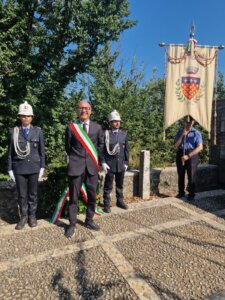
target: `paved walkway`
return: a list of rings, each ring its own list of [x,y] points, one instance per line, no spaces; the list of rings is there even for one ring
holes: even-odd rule
[[[1,225],[0,232],[0,299],[74,299],[86,300],[99,299],[103,300],[174,299],[198,300],[203,299],[225,299],[225,191],[220,190],[199,194],[195,203],[191,204],[172,197],[131,204],[129,210],[125,211],[115,207],[111,214],[94,218],[101,227],[101,231],[97,232],[90,231],[83,226],[83,215],[80,219],[75,237],[69,240],[64,237],[64,228],[67,221],[62,219],[58,226],[49,224],[46,220],[39,220],[38,227],[32,229],[27,226],[21,231],[14,231],[14,225]]]

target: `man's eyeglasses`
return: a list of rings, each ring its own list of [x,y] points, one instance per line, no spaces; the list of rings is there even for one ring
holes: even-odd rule
[[[82,111],[83,110],[90,110],[92,108],[88,107],[78,107],[78,110]]]

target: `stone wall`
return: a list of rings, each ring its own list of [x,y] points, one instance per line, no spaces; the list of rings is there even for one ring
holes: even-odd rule
[[[154,187],[153,185],[151,191],[158,194],[166,196],[172,196],[178,193],[178,179],[176,167],[171,167],[169,168],[153,170],[151,171],[152,183],[154,180]],[[219,187],[218,180],[218,167],[215,165],[199,165],[197,171],[197,175],[196,192],[205,191],[215,189]],[[186,178],[186,187],[187,185],[187,175]]]
[[[16,223],[19,219],[18,209],[17,202],[17,195],[15,185],[13,182],[0,182],[0,226],[1,224],[1,220],[2,220],[10,224],[12,224]]]
[[[149,175],[150,177],[150,183],[149,198],[151,194],[155,194],[163,196],[174,196],[177,192],[177,173],[175,167],[168,167],[170,168],[158,169],[152,169]],[[18,219],[17,196],[15,184],[11,182],[0,182],[0,219],[4,220],[9,223],[16,223]],[[218,167],[214,165],[198,165],[197,178],[198,176],[196,191],[204,191],[218,188]],[[139,171],[137,170],[127,171],[124,180],[124,193],[125,197],[135,197],[139,196]],[[115,189],[113,186],[112,199],[112,205],[115,205],[116,200],[115,193]],[[42,213],[39,209],[38,213],[38,217],[42,217],[43,211]],[[39,201],[41,202],[41,193],[40,191]],[[41,192],[41,185],[40,190]]]
[[[177,182],[178,180],[176,167],[163,168],[151,169],[150,176],[150,189],[149,194],[155,194],[163,196],[173,196],[178,193],[177,186]],[[215,189],[219,187],[218,178],[218,167],[215,165],[210,165],[206,164],[204,165],[199,165],[197,171],[197,181],[196,192],[204,191],[212,189]],[[140,171],[136,170],[126,172],[124,183],[124,195],[127,197],[139,196],[139,172]],[[112,199],[112,204],[115,204],[115,189],[113,186]],[[187,175],[186,177],[186,184],[187,182]]]

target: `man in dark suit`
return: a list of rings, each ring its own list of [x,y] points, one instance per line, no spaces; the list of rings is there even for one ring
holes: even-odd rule
[[[124,176],[126,171],[128,167],[128,158],[129,154],[128,143],[128,139],[127,132],[120,129],[120,125],[121,119],[119,113],[115,110],[109,114],[108,119],[109,120],[111,129],[105,131],[104,161],[102,165],[106,175],[105,177],[103,197],[104,201],[104,210],[106,213],[110,213],[110,194],[112,190],[113,182],[115,175],[116,190],[117,206],[123,209],[128,209],[128,206],[124,203],[123,188]]]
[[[87,205],[85,225],[90,229],[95,230],[100,230],[99,226],[93,221],[95,211],[96,199],[96,193],[98,181],[98,163],[94,160],[92,155],[89,151],[89,144],[95,148],[94,153],[96,153],[96,159],[102,161],[104,142],[104,135],[100,125],[90,120],[90,117],[92,110],[91,104],[87,101],[82,101],[78,103],[77,111],[79,120],[78,121],[67,126],[65,136],[65,149],[69,158],[68,169],[70,195],[69,208],[69,218],[70,224],[66,231],[65,235],[69,238],[74,235],[77,221],[77,212],[78,198],[80,194],[80,190],[83,182],[85,184],[87,193],[88,201]],[[80,125],[86,132],[89,138],[85,138],[81,131],[80,133],[73,129],[79,128]]]
[[[8,173],[12,180],[15,181],[18,193],[18,201],[20,212],[20,220],[14,229],[21,230],[26,224],[28,220],[29,227],[33,227],[37,226],[36,213],[38,201],[37,196],[38,184],[38,180],[40,180],[43,175],[45,166],[45,160],[44,141],[41,128],[32,125],[33,111],[32,107],[25,101],[24,103],[20,105],[18,115],[22,124],[18,127],[15,127],[9,130],[8,147]]]

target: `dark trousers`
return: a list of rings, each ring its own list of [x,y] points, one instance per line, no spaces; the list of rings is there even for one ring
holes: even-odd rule
[[[36,214],[38,201],[37,202],[38,183],[38,179],[39,173],[34,173],[36,174],[29,174],[23,175],[19,174],[15,174],[16,184],[18,195],[18,201],[20,212],[21,217],[27,217],[28,215],[31,216],[35,217]]]
[[[177,152],[176,161],[178,177],[178,184],[179,194],[184,194],[185,184],[185,172],[187,169],[188,183],[188,188],[189,194],[194,196],[195,194],[196,180],[197,171],[197,167],[199,162],[199,155],[195,155],[190,158],[189,160],[185,161],[185,165],[183,166],[181,161],[181,157],[183,156],[182,150]]]
[[[115,176],[116,191],[116,195],[117,203],[122,203],[124,199],[123,194],[123,188],[124,176],[125,172],[124,171],[122,172],[118,172],[112,173],[114,172],[108,172],[105,177],[105,179],[103,191],[104,206],[107,207],[111,206],[110,205],[111,197],[110,199],[110,194],[112,190],[114,177]]]
[[[88,200],[86,212],[86,220],[87,222],[93,219],[95,211],[96,201],[96,193],[98,181],[98,174],[94,175],[89,174],[87,170],[87,168],[84,173],[82,175],[78,176],[69,176],[69,188],[70,192],[69,211],[69,220],[71,225],[76,226],[77,218],[77,213],[78,199],[80,194],[80,190],[83,182],[85,184],[87,193]]]

